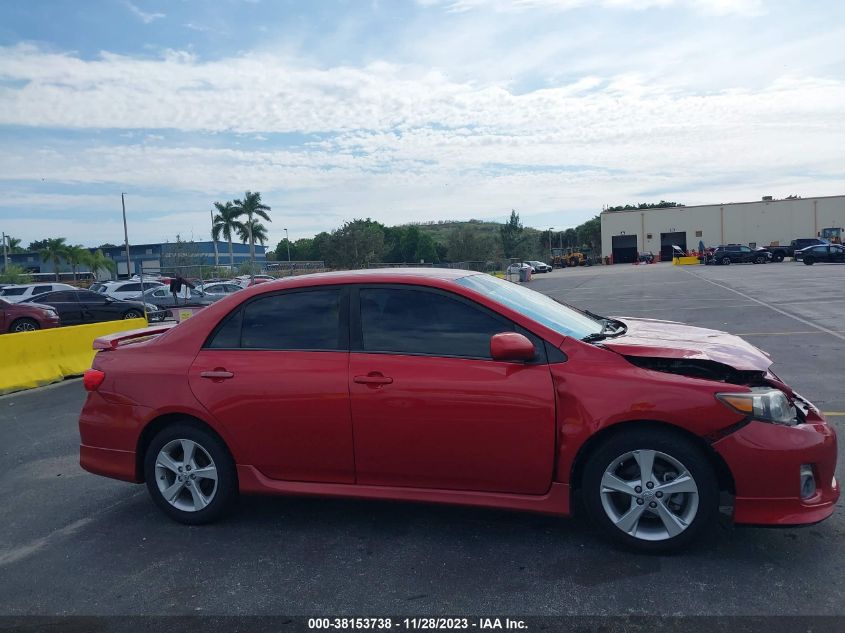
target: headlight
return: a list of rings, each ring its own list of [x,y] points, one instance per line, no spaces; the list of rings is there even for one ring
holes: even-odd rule
[[[797,424],[797,414],[796,410],[787,397],[782,391],[765,387],[759,387],[745,393],[716,393],[716,398],[732,409],[755,419],[791,426]]]

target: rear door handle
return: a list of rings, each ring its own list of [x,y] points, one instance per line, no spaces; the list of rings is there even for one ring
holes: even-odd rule
[[[212,371],[204,371],[200,373],[201,377],[218,381],[226,379],[234,378],[234,373],[223,369],[216,369]]]
[[[371,372],[370,374],[356,376],[352,379],[355,383],[373,385],[375,386],[389,384],[393,384],[393,379],[385,376],[377,372]]]

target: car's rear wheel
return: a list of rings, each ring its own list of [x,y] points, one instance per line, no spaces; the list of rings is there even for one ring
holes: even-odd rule
[[[783,253],[777,252],[775,253],[774,253],[772,257],[772,261],[776,263],[783,262],[785,257]]]
[[[40,329],[40,325],[36,320],[29,318],[19,318],[12,323],[8,331],[14,333],[35,331]]]
[[[814,258],[811,256],[805,256],[803,259],[804,264],[810,266],[808,265],[813,265],[815,262]]]
[[[649,551],[670,551],[685,547],[715,522],[717,516],[719,492],[717,480],[712,468],[703,452],[690,441],[675,433],[646,428],[622,432],[601,444],[589,457],[584,470],[582,492],[585,505],[592,520],[610,538],[626,546]]]
[[[200,427],[189,424],[177,424],[166,428],[156,435],[147,449],[144,460],[144,473],[148,491],[156,504],[169,516],[175,520],[187,524],[203,524],[215,520],[231,509],[238,493],[237,477],[234,463],[226,448],[218,438]]]
[[[142,313],[136,310],[128,310],[128,311],[124,313],[124,317],[122,318],[126,319],[124,320],[141,318],[143,317]]]
[[[722,265],[729,265],[731,264],[731,260],[730,257],[723,257],[720,261]]]

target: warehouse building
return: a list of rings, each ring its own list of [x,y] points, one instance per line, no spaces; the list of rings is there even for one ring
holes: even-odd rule
[[[638,252],[660,253],[662,259],[671,258],[673,244],[685,250],[696,250],[700,242],[709,247],[732,243],[760,246],[776,244],[788,244],[792,239],[820,236],[825,228],[845,228],[845,195],[775,200],[768,195],[760,201],[750,202],[601,212],[602,256],[612,256],[613,263],[630,263],[635,261]]]
[[[199,266],[211,266],[215,264],[215,243],[210,241],[130,245],[129,250],[130,261],[128,265],[125,246],[102,247],[103,254],[114,261],[117,276],[121,278],[141,273],[156,274],[162,271],[175,270],[180,267]],[[25,252],[8,255],[9,263],[17,265],[30,273],[56,273],[53,262],[43,260],[37,252]],[[232,243],[232,258],[236,269],[243,263],[250,261],[250,252],[249,245],[240,243]],[[227,242],[217,241],[216,246],[220,266],[230,266],[229,246]],[[266,247],[256,243],[255,248],[256,263],[263,268],[266,267]],[[59,265],[59,274],[71,273],[73,267],[63,259]],[[89,272],[85,265],[80,265],[76,270],[81,273]],[[99,277],[104,278],[112,277],[110,273],[101,271]]]

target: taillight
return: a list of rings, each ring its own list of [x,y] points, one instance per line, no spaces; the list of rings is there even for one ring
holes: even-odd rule
[[[84,388],[88,391],[96,391],[105,379],[105,373],[99,370],[93,369],[87,369],[83,375],[83,382]]]

